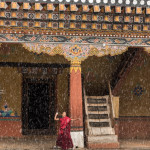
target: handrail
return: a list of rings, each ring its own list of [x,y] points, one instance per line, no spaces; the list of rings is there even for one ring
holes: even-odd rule
[[[113,126],[114,119],[115,117],[115,113],[113,103],[113,97],[110,84],[110,80],[108,83],[109,91],[109,98],[110,108],[110,112],[111,124],[112,128]]]
[[[86,120],[88,115],[86,107],[87,105],[87,99],[86,95],[85,88],[83,88],[83,92],[84,98],[85,102],[84,100],[85,108],[86,118]]]
[[[89,126],[89,120],[88,116],[87,103],[87,98],[85,90],[85,87],[83,87],[83,91],[84,101],[84,105],[85,109],[84,107],[85,111],[85,123],[87,126],[86,131],[85,129],[85,134],[88,135],[89,133],[89,128],[88,130]]]

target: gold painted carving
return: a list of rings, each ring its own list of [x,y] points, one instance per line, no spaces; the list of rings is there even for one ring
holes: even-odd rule
[[[88,58],[90,56],[94,56],[101,57],[107,55],[113,56],[122,54],[123,53],[128,50],[128,46],[119,46],[101,45],[72,45],[74,46],[67,44],[52,44],[32,43],[27,43],[23,44],[23,47],[32,52],[39,53],[37,54],[44,53],[45,53],[49,55],[53,56],[57,54],[62,55],[69,61],[71,62],[71,70],[69,71],[75,70],[75,72],[79,69],[81,72],[81,62]],[[149,53],[150,53],[150,49],[148,48],[144,49]]]
[[[90,51],[89,52],[89,56],[91,56],[96,55],[96,57],[99,53],[98,49],[94,47],[91,47]]]
[[[145,51],[150,54],[150,47],[147,47],[143,49],[145,50]]]
[[[81,73],[81,61],[76,57],[71,61],[70,74],[74,69],[75,73],[79,70]]]
[[[79,45],[75,45],[71,47],[70,50],[72,54],[77,55],[81,53],[82,53],[82,51],[81,47],[77,46]]]
[[[63,50],[61,46],[59,45],[53,49],[52,52],[54,55],[59,54],[59,55],[63,55]]]

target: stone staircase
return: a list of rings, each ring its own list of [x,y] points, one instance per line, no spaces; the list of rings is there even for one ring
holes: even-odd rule
[[[109,102],[109,96],[86,96],[85,94],[85,103],[86,121],[86,136],[87,146],[90,148],[107,148],[111,147],[118,148],[119,144],[118,141],[118,137],[119,136],[115,135],[115,131],[113,127],[112,126],[111,115],[111,111],[112,109],[110,108],[111,106]]]

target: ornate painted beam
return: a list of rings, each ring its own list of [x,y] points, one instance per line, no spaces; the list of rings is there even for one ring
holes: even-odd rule
[[[42,35],[38,35],[10,34],[0,34],[0,42],[3,43],[22,43],[23,47],[31,52],[38,53],[38,54],[43,53],[45,53],[52,56],[57,54],[62,55],[68,60],[72,62],[79,62],[83,61],[90,56],[96,55],[94,56],[101,57],[106,55],[110,55],[112,56],[121,54],[125,52],[128,48],[129,47],[138,47],[145,48],[145,49],[149,54],[150,52],[150,38],[136,38],[132,37],[132,38],[105,37],[96,37],[92,36],[90,37],[82,36],[84,37],[76,36],[60,36]]]
[[[104,30],[95,30],[85,29],[87,30],[79,29],[52,29],[34,28],[29,28],[21,27],[23,28],[11,27],[0,27],[0,34],[6,34],[25,35],[31,35],[36,36],[40,34],[42,36],[46,35],[65,36],[78,36],[82,37],[86,36],[91,37],[109,37],[117,38],[115,37],[124,38],[150,38],[150,32],[144,31],[122,31]]]
[[[57,4],[59,3],[72,4],[72,3],[76,4],[80,5],[78,4],[87,5],[101,5],[99,6],[103,5],[102,6],[106,5],[113,6],[124,6],[139,7],[149,7],[150,5],[150,1],[148,0],[86,0],[88,1],[84,0],[28,0],[29,3],[45,3],[45,4],[50,3]],[[24,0],[13,0],[13,2],[25,3],[28,1]],[[3,2],[12,2],[12,0],[0,0]]]
[[[46,53],[53,56],[57,54],[62,55],[68,60],[71,61],[75,61],[79,62],[83,61],[90,56],[94,55],[100,57],[107,55],[111,55],[112,56],[121,54],[126,51],[129,47],[144,47],[147,52],[150,52],[150,37],[149,33],[143,33],[142,31],[141,35],[130,33],[129,35],[125,35],[128,33],[117,33],[111,32],[114,34],[110,34],[110,32],[88,33],[88,36],[86,36],[86,31],[85,33],[81,31],[82,35],[81,36],[79,32],[77,36],[76,33],[72,33],[69,31],[62,31],[62,35],[57,35],[58,32],[60,34],[58,30],[49,32],[48,31],[49,35],[45,34],[45,30],[41,33],[42,30],[37,31],[42,34],[36,34],[35,35],[34,30],[32,30],[29,35],[28,32],[24,31],[21,30],[21,33],[16,30],[11,30],[7,29],[3,35],[4,30],[0,30],[0,42],[3,43],[22,43],[24,47],[28,50],[32,52],[39,53]],[[100,33],[100,36],[97,35]]]
[[[77,36],[71,35],[73,36],[61,35],[49,35],[31,34],[16,34],[14,33],[10,34],[2,33],[4,34],[0,34],[0,42],[5,42],[10,43],[8,42],[19,43],[32,43],[51,44],[61,44],[76,45],[74,44],[81,45],[93,45],[97,46],[105,44],[107,46],[128,46],[141,47],[145,47],[150,46],[150,37],[145,38],[142,36],[141,38],[140,36],[136,38],[134,36],[126,37],[121,37],[121,35],[116,37],[112,37],[112,36],[107,37],[104,35],[100,37],[98,36]]]

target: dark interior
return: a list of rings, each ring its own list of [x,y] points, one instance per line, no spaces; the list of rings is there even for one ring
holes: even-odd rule
[[[22,111],[22,117],[23,127],[22,125],[24,135],[31,134],[37,134],[41,135],[41,134],[45,135],[50,134],[55,134],[55,128],[54,113],[56,108],[55,107],[56,102],[55,101],[55,81],[54,79],[46,78],[26,78],[26,76],[23,80],[23,92]]]
[[[49,103],[50,99],[49,95],[50,89],[49,84],[45,83],[29,83],[28,86],[28,96],[29,100],[28,109],[28,128],[31,129],[48,129],[49,127]]]

